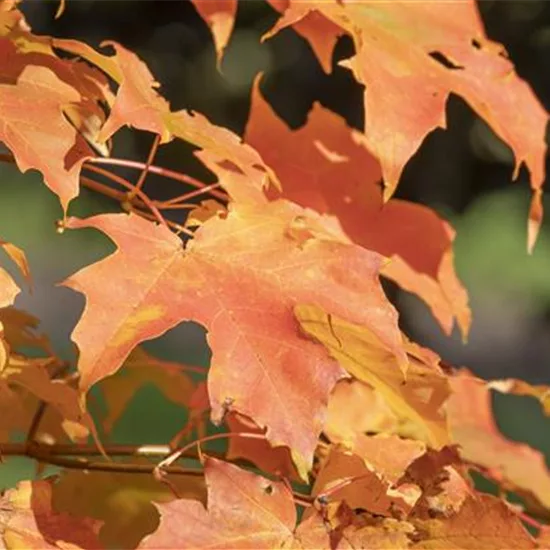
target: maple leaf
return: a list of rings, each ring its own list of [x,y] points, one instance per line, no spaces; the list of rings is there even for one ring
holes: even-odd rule
[[[450,93],[455,93],[464,99],[512,149],[516,158],[515,179],[523,162],[529,170],[534,193],[530,216],[528,243],[532,249],[542,216],[540,189],[544,181],[546,147],[544,138],[548,116],[528,85],[518,77],[502,46],[487,39],[474,0],[450,5],[440,3],[323,1],[305,3],[295,0],[289,0],[288,7],[274,27],[265,37],[271,36],[286,26],[294,25],[312,14],[320,14],[350,35],[356,47],[356,55],[342,64],[351,69],[357,80],[366,87],[364,102],[366,115],[365,136],[370,149],[382,164],[386,200],[393,194],[404,167],[429,132],[438,127],[445,128],[445,104]],[[403,90],[407,90],[407,100],[403,101]]]
[[[69,171],[65,168],[64,158],[76,141],[76,132],[63,116],[61,109],[62,104],[79,101],[79,95],[75,90],[65,84],[47,68],[30,66],[22,72],[15,86],[0,83],[0,108],[6,113],[0,133],[0,138],[13,152],[19,169],[24,172],[30,168],[39,169],[44,175],[45,183],[60,196],[64,210],[68,202],[78,194],[78,180],[81,163],[75,163]],[[52,132],[56,133],[56,139],[49,139]]]
[[[295,308],[295,313],[302,329],[306,334],[324,345],[332,357],[338,360],[340,365],[356,378],[370,385],[379,392],[397,417],[408,419],[414,438],[423,441],[437,449],[451,442],[446,419],[442,407],[450,393],[447,378],[437,364],[437,356],[405,340],[404,348],[409,354],[409,361],[405,378],[392,352],[367,327],[344,321],[334,315],[328,315],[320,307],[300,305]]]
[[[51,345],[47,336],[36,332],[39,323],[39,319],[28,313],[13,307],[0,308],[0,322],[3,328],[3,332],[2,337],[9,346],[10,350],[16,351],[23,347],[32,348],[37,355],[54,358],[55,354],[52,351]]]
[[[224,51],[228,43],[233,29],[237,7],[237,0],[210,0],[207,2],[200,0],[192,0],[196,10],[209,26],[213,36],[214,40],[217,57],[217,64],[219,69]]]
[[[211,218],[215,216],[225,217],[227,210],[222,204],[215,200],[211,199],[202,201],[190,211],[186,218],[185,223],[185,227],[198,227]]]
[[[111,101],[107,80],[101,72],[82,62],[58,59],[55,55],[47,37],[37,37],[19,25],[4,29],[4,37],[0,38],[0,50],[3,62],[0,71],[0,103],[4,113],[4,124],[0,133],[0,138],[13,153],[18,167],[23,172],[31,168],[37,169],[43,174],[46,185],[59,196],[63,209],[66,210],[71,199],[78,195],[78,177],[83,162],[94,155],[81,133],[76,132],[93,119],[103,123],[104,113],[98,103]],[[57,139],[50,139],[54,133]],[[72,111],[73,116],[65,116]]]
[[[139,549],[154,548],[232,548],[237,549],[282,548],[292,542],[297,516],[290,489],[285,483],[272,481],[241,469],[231,464],[206,456],[204,462],[205,479],[208,491],[208,505],[206,510],[201,502],[185,499],[157,505],[161,516],[160,525],[156,532],[142,540]]]
[[[28,31],[30,30],[26,21],[23,15],[16,7],[20,0],[3,0],[0,5],[0,34],[3,36],[17,29],[21,31]]]
[[[475,494],[473,489],[458,472],[455,468],[447,466],[443,469],[442,478],[438,480],[434,490],[424,493],[425,503],[424,509],[427,510],[427,514],[433,516],[440,516],[448,517],[459,512],[467,498],[472,498]]]
[[[104,142],[125,125],[158,134],[161,138],[161,143],[166,143],[175,137],[185,140],[203,150],[197,155],[200,159],[233,167],[233,171],[237,171],[246,176],[241,182],[245,189],[240,189],[222,182],[234,200],[264,200],[263,189],[270,184],[278,186],[277,177],[269,167],[265,165],[259,154],[250,147],[242,143],[239,137],[227,129],[212,124],[202,115],[185,111],[172,112],[168,102],[155,91],[158,86],[146,65],[133,53],[114,42],[106,42],[101,45],[111,45],[115,50],[115,55],[106,59],[93,50],[65,44],[65,48],[79,53],[92,62],[96,62],[111,75],[115,74],[120,85],[108,119],[103,126],[97,138],[99,142]]]
[[[394,309],[385,298],[378,279],[381,256],[350,243],[330,220],[285,201],[279,201],[261,205],[233,205],[226,219],[213,218],[201,226],[185,252],[179,239],[167,229],[132,215],[102,215],[85,220],[69,219],[67,228],[94,227],[101,230],[117,244],[118,250],[111,256],[74,274],[64,284],[86,295],[86,308],[71,337],[79,349],[80,388],[85,392],[94,383],[117,370],[133,348],[142,341],[156,337],[183,320],[194,320],[209,329],[208,341],[213,353],[208,385],[214,422],[220,422],[227,410],[234,410],[252,419],[262,428],[268,426],[267,436],[273,446],[288,445],[302,477],[311,464],[317,438],[323,425],[328,394],[343,372],[320,347],[301,336],[293,314],[293,307],[299,303],[319,303],[329,311],[369,326],[403,369],[406,363]],[[96,285],[106,277],[110,285]]]
[[[536,540],[537,542],[537,548],[544,549],[550,548],[550,527],[546,526],[544,526],[540,531],[538,536]]]
[[[293,29],[309,42],[319,61],[321,66],[326,73],[330,73],[332,69],[332,60],[334,48],[338,40],[345,32],[342,28],[323,16],[323,15],[314,11],[310,11],[299,20],[293,23]],[[279,12],[284,13],[289,9],[290,4],[290,0],[268,0],[269,4]],[[264,36],[261,40],[265,40],[268,36]]]
[[[533,495],[543,507],[550,509],[550,474],[542,454],[525,444],[508,440],[500,433],[493,417],[489,387],[485,382],[471,375],[465,370],[449,378],[452,394],[446,405],[446,409],[453,441],[460,445],[460,454],[464,460],[488,469],[493,473],[502,485],[520,494],[527,493]]]
[[[54,380],[54,375],[63,365],[53,353],[47,337],[34,333],[39,321],[35,317],[11,307],[0,309],[0,372],[0,433],[7,439],[14,432],[27,430],[41,405],[48,405],[36,431],[35,440],[51,443],[68,438],[75,440],[87,438],[94,424],[88,415],[82,413],[79,402],[80,394],[63,380]],[[29,358],[14,351],[22,346],[43,357]]]
[[[489,495],[479,494],[475,497],[466,499],[459,512],[443,519],[411,520],[417,529],[420,540],[412,547],[420,549],[441,549],[452,548],[467,550],[529,549],[536,547],[533,539],[525,529],[516,514],[501,500]]]
[[[292,131],[276,115],[260,93],[258,76],[253,87],[250,113],[245,132],[245,141],[253,146],[276,172],[282,184],[282,196],[299,204],[337,217],[346,233],[354,242],[391,258],[390,262],[382,268],[382,273],[405,289],[418,295],[429,305],[445,332],[450,333],[453,325],[453,316],[457,319],[463,335],[467,334],[471,319],[466,292],[454,272],[452,244],[455,231],[426,206],[395,199],[384,205],[379,183],[382,176],[379,163],[369,150],[361,133],[348,127],[343,119],[316,103],[309,114],[307,122],[302,128]],[[271,198],[280,194],[272,189]],[[418,242],[424,242],[426,246],[418,247]]]
[[[0,523],[3,543],[2,547],[8,550],[20,548],[31,550],[56,549],[65,550],[69,548],[76,550],[81,549],[98,549],[102,547],[98,540],[99,522],[90,518],[76,517],[67,513],[59,513],[54,510],[52,503],[52,482],[48,480],[20,482],[16,488],[8,490],[0,499]]]

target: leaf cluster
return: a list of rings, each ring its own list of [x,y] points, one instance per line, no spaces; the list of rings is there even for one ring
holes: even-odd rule
[[[398,314],[382,290],[381,277],[422,298],[446,334],[457,325],[466,339],[471,320],[467,293],[454,270],[452,225],[427,207],[392,197],[404,168],[431,130],[445,127],[445,104],[450,93],[459,94],[514,152],[517,172],[523,163],[528,168],[533,195],[528,221],[528,248],[533,249],[541,221],[547,115],[527,84],[518,77],[502,46],[486,38],[474,1],[447,3],[267,0],[281,15],[264,40],[289,27],[308,40],[325,72],[330,72],[333,48],[341,35],[351,36],[356,54],[342,63],[364,87],[365,128],[353,130],[336,114],[316,103],[303,127],[291,131],[262,96],[259,74],[253,86],[249,118],[243,137],[215,125],[200,113],[172,110],[143,60],[119,44],[110,41],[97,50],[79,41],[34,35],[14,0],[0,0],[0,107],[3,111],[0,138],[10,152],[0,157],[23,171],[37,169],[64,209],[58,232],[91,228],[108,236],[117,248],[112,254],[72,274],[61,284],[83,295],[87,303],[70,337],[79,350],[76,365],[58,358],[47,337],[38,333],[39,320],[13,306],[21,286],[0,267],[0,455],[35,458],[39,475],[4,492],[0,505],[0,538],[6,548],[494,548],[544,548],[550,545],[550,473],[540,452],[502,437],[491,414],[491,390],[536,397],[548,414],[550,389],[516,380],[485,381],[443,363],[435,353],[409,340],[398,327]],[[109,435],[135,393],[151,383],[183,411],[181,429],[164,445],[119,445]],[[205,326],[212,357],[209,367],[162,361],[139,346],[187,320]],[[195,155],[217,178],[210,184],[154,164],[158,148],[176,139],[196,147]],[[194,5],[211,30],[220,67],[235,19],[238,0],[194,0]],[[110,139],[124,126],[153,135],[147,160],[115,158]],[[119,202],[121,211],[80,219],[69,214],[82,185]],[[152,200],[143,189],[151,172],[181,183],[185,191],[169,199]],[[23,249],[1,240],[5,263],[18,271],[21,284],[32,285],[31,272]],[[497,484],[500,496],[483,495],[473,484],[474,471]],[[104,416],[91,415],[93,388],[103,394]],[[120,168],[135,169],[135,182],[119,175]],[[60,468],[56,475],[40,476],[46,464]],[[521,507],[508,501],[510,491],[523,498]],[[213,441],[226,443],[222,451],[211,450]],[[182,214],[177,224],[167,212]]]

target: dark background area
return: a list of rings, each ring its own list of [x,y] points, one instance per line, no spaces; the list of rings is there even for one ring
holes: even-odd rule
[[[458,335],[444,336],[420,301],[388,284],[388,293],[401,311],[404,330],[419,342],[433,348],[452,364],[467,366],[485,378],[519,377],[535,383],[550,383],[550,246],[549,223],[545,223],[533,256],[526,255],[526,229],[529,198],[528,175],[523,168],[518,182],[512,183],[513,157],[510,151],[459,97],[451,97],[447,107],[448,130],[433,131],[408,165],[396,196],[431,206],[457,228],[456,261],[459,274],[469,290],[474,319],[469,344],[463,345]],[[215,53],[209,29],[187,0],[67,0],[65,12],[59,20],[53,19],[59,2],[24,1],[20,6],[35,33],[78,39],[97,47],[104,40],[114,40],[139,54],[162,86],[161,91],[175,109],[185,108],[199,111],[215,123],[242,134],[247,117],[252,80],[259,71],[265,72],[262,90],[280,116],[294,128],[303,124],[314,100],[344,116],[350,125],[359,128],[363,125],[362,90],[348,71],[336,63],[354,53],[351,40],[342,37],[334,52],[332,75],[324,74],[307,42],[289,28],[261,45],[259,37],[273,25],[278,16],[263,0],[240,0],[235,30],[222,63],[222,74],[216,71]],[[485,0],[478,3],[488,36],[505,46],[520,75],[529,82],[547,110],[550,104],[550,3],[544,0],[500,1]],[[503,429],[513,437],[528,441],[550,453],[549,423],[541,415],[537,402],[529,398],[497,396],[494,403]],[[52,253],[80,248],[65,237],[64,246],[58,242],[40,255],[43,282],[50,284],[109,251],[104,241],[90,244],[85,254],[73,258],[71,265],[53,259]],[[84,301],[62,288],[62,301],[48,290],[39,304],[37,314],[61,329],[60,338],[67,339]],[[202,330],[191,325],[184,327],[187,350],[181,358],[182,338],[174,331],[151,345],[158,354],[170,359],[209,361]],[[193,157],[191,148],[176,142],[161,147],[154,163],[206,179],[210,177]],[[152,142],[151,134],[122,131],[115,141],[114,156],[145,160]],[[150,415],[139,433],[139,440],[166,442],[166,437],[158,431],[158,416]],[[169,182],[148,176],[146,191],[155,199],[175,194]],[[101,210],[105,203],[83,191],[88,210]],[[73,311],[52,313],[52,307],[71,301]],[[28,247],[44,250],[44,244],[28,243]],[[135,429],[135,421],[126,420],[128,430]],[[35,207],[45,213],[43,201]]]

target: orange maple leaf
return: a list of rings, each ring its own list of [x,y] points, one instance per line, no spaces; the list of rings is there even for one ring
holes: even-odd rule
[[[228,43],[233,29],[237,8],[237,0],[210,0],[206,2],[202,0],[192,0],[197,11],[210,27],[214,40],[217,57],[217,64],[219,69],[224,51]]]
[[[178,548],[231,548],[238,549],[283,548],[294,539],[294,532],[297,516],[289,486],[282,482],[275,482],[243,470],[233,465],[207,456],[203,462],[208,493],[208,509],[202,503],[191,500],[178,500],[164,504],[157,504],[161,517],[159,529],[141,542],[139,549]]]
[[[255,80],[251,108],[244,139],[255,148],[276,172],[282,184],[282,196],[299,204],[337,217],[347,235],[356,243],[392,259],[383,267],[382,274],[393,280],[405,289],[418,295],[426,302],[445,331],[450,334],[453,326],[453,317],[457,319],[463,335],[467,334],[471,319],[467,294],[454,272],[452,244],[455,234],[450,225],[425,206],[394,199],[384,205],[380,185],[382,175],[379,163],[366,146],[361,133],[348,127],[341,117],[315,103],[305,126],[292,132],[263,99],[259,90],[259,79]],[[280,194],[273,188],[268,194],[272,198]]]
[[[352,70],[358,82],[365,85],[365,136],[370,149],[381,162],[385,188],[384,196],[387,200],[394,192],[404,167],[429,132],[438,127],[445,128],[445,104],[450,93],[455,93],[464,99],[512,149],[516,158],[515,179],[523,162],[529,168],[534,195],[530,213],[528,243],[530,250],[534,244],[542,216],[540,189],[545,179],[545,133],[548,115],[526,82],[519,78],[503,47],[487,39],[474,0],[451,3],[347,1],[331,0],[304,3],[298,0],[288,0],[288,7],[267,37],[290,25],[296,25],[313,14],[320,15],[351,36],[356,47],[356,56],[342,63]]]
[[[157,337],[183,320],[194,320],[206,326],[213,355],[208,384],[213,419],[218,423],[229,408],[253,419],[262,428],[268,426],[267,437],[273,445],[289,445],[302,478],[311,464],[317,438],[322,428],[328,394],[343,372],[322,348],[301,335],[292,308],[299,303],[319,303],[327,311],[369,326],[403,369],[407,361],[401,346],[401,336],[397,327],[397,314],[384,295],[378,279],[382,257],[351,243],[324,217],[282,200],[260,205],[233,205],[226,219],[213,218],[201,226],[185,253],[179,238],[167,229],[132,215],[101,215],[85,220],[69,219],[68,228],[95,227],[110,236],[119,247],[114,254],[70,277],[64,284],[86,295],[86,308],[71,337],[79,347],[80,388],[85,392],[94,383],[117,370],[133,348],[142,341]],[[98,280],[109,280],[109,285],[97,285]]]

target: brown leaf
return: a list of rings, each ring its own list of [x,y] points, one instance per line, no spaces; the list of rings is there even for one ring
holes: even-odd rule
[[[324,462],[314,484],[313,494],[317,496],[326,493],[330,502],[343,501],[352,509],[360,508],[373,514],[391,517],[404,517],[410,512],[421,494],[420,488],[407,482],[397,487],[397,482],[404,473],[408,465],[424,452],[424,445],[418,442],[402,440],[394,436],[386,437],[375,437],[361,436],[352,450],[335,447]]]

